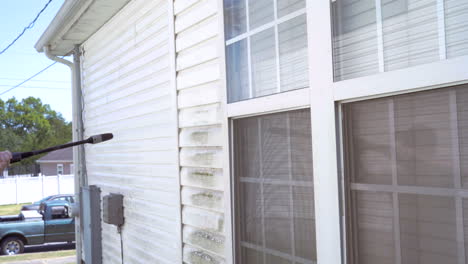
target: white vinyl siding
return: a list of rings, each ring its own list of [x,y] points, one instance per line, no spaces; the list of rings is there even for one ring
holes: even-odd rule
[[[337,0],[332,3],[334,30],[333,34],[334,78],[338,81],[371,75],[376,73],[390,71],[468,55],[468,3],[463,0],[360,0],[356,1],[344,0]]]
[[[103,223],[102,239],[103,264],[136,263],[181,263],[181,241],[179,179],[175,84],[171,76],[175,73],[171,66],[171,43],[175,41],[169,33],[171,17],[167,0],[154,1],[134,0],[126,6],[88,40],[83,44],[82,67],[82,78],[84,109],[83,117],[86,137],[95,134],[109,132],[114,133],[114,139],[105,143],[86,148],[87,173],[90,185],[94,184],[100,187],[103,195],[113,192],[124,194],[125,224],[122,229],[123,251],[124,260],[121,260],[121,248],[120,237],[115,226]]]
[[[228,177],[223,168],[223,138],[221,98],[222,81],[220,76],[219,41],[219,26],[218,5],[216,0],[185,1],[181,0],[174,1],[177,76],[179,133],[180,150],[182,214],[183,232],[183,263],[194,264],[202,263],[213,264],[225,263],[225,247],[226,241],[224,207],[224,177]]]

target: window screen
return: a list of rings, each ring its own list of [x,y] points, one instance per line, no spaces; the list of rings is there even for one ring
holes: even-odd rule
[[[468,2],[464,0],[338,0],[332,2],[334,31],[333,37],[334,51],[334,73],[336,81],[365,76],[385,71],[389,71],[432,62],[447,58],[468,55]]]
[[[467,205],[468,199],[468,85],[461,86],[346,104],[344,108],[345,170],[345,181],[346,187],[345,206],[348,252],[349,263],[358,264],[386,263],[391,264],[443,264],[467,263],[468,230]]]
[[[316,260],[313,179],[312,172],[312,156],[310,110],[301,110],[289,112],[234,120],[234,177],[236,192],[235,200],[237,233],[236,238],[238,263],[250,264],[279,263],[312,263]]]
[[[226,63],[228,98],[228,103],[308,87],[307,41],[305,0],[224,0],[226,51]]]

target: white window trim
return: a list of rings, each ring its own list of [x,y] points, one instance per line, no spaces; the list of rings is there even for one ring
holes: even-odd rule
[[[238,118],[256,115],[297,109],[310,107],[310,88],[302,88],[304,89],[299,89],[275,94],[262,97],[259,97],[227,104],[227,114],[228,118]]]
[[[231,103],[228,103],[227,89],[226,56],[225,52],[226,46],[235,42],[241,39],[247,38],[252,35],[268,28],[275,27],[275,39],[277,42],[277,25],[285,21],[306,13],[306,8],[301,9],[265,25],[261,26],[249,32],[249,23],[247,15],[247,32],[229,40],[224,40],[224,5],[223,0],[218,0],[219,32],[220,75],[222,82],[220,89],[221,105],[223,116],[222,115],[223,150],[223,170],[225,175],[224,179],[225,223],[225,232],[226,237],[225,248],[226,263],[238,263],[236,256],[236,240],[237,230],[234,225],[236,216],[234,212],[236,199],[234,188],[234,168],[230,165],[232,164],[234,155],[232,146],[233,140],[231,136],[233,133],[233,120],[239,118],[269,114],[269,113],[282,112],[306,108],[310,108],[310,87],[287,91],[265,96],[248,99]],[[251,64],[248,62],[249,78],[249,89],[250,97],[252,97],[252,92]],[[248,59],[250,63],[250,42],[248,41],[247,45]],[[275,53],[279,52],[279,47],[277,47]],[[279,58],[277,58],[276,63],[278,67]],[[246,0],[246,5],[248,4],[248,0]]]
[[[455,58],[406,68],[377,74],[363,77],[335,82],[329,84],[333,88],[334,101],[346,102],[387,96],[424,90],[432,89],[466,83],[468,80],[468,56],[463,56]]]
[[[329,1],[318,1],[307,0],[307,6],[309,61],[309,80],[311,88],[310,92],[312,109],[312,136],[314,159],[314,180],[315,190],[317,254],[318,263],[346,263],[346,231],[343,218],[340,218],[340,204],[343,200],[342,192],[344,176],[338,177],[338,171],[342,172],[343,164],[343,155],[341,117],[341,104],[349,102],[389,96],[399,94],[451,86],[468,82],[468,56],[460,57],[373,75],[336,82],[333,81],[332,33],[332,19],[330,15],[331,5]],[[444,35],[443,28],[443,18],[439,15],[439,35]],[[445,46],[439,50],[441,60],[445,58]],[[444,38],[439,38],[439,42],[445,42]],[[339,143],[338,153],[335,145]],[[439,2],[438,8],[444,8]],[[337,164],[342,167],[337,169]],[[335,113],[338,117],[335,121]],[[334,129],[338,124],[338,130]],[[336,250],[341,247],[341,251]]]
[[[227,172],[232,170],[230,166],[230,154],[229,123],[232,119],[300,108],[311,107],[313,154],[314,159],[315,213],[316,218],[317,264],[334,263],[346,263],[346,254],[345,227],[340,211],[340,205],[342,201],[343,175],[339,175],[343,167],[343,155],[341,117],[341,104],[349,102],[451,86],[468,82],[468,56],[460,57],[388,72],[382,72],[374,75],[334,82],[333,69],[331,3],[327,1],[318,1],[306,0],[309,64],[309,88],[236,102],[227,104],[225,57],[224,50],[226,45],[246,36],[240,36],[224,41],[224,24],[222,15],[220,15],[220,42],[221,70],[224,80],[221,90],[224,110],[223,122],[226,129],[223,129],[226,150],[223,169]],[[235,236],[233,225],[233,196],[231,178],[226,176],[225,185],[227,237],[226,254],[228,263],[234,263],[234,243]],[[439,16],[439,35],[443,36],[443,17]],[[219,14],[223,14],[223,0],[218,0]],[[439,50],[441,60],[445,58],[445,47]],[[266,28],[266,25],[255,30],[255,32]],[[438,9],[444,8],[439,2]],[[445,42],[444,38],[439,40]]]

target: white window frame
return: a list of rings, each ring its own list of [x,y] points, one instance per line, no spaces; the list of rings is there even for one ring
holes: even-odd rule
[[[267,97],[292,91],[303,90],[308,90],[309,87],[295,89],[287,91],[283,91],[281,87],[280,60],[278,28],[279,24],[289,21],[302,15],[306,14],[306,8],[302,8],[300,9],[278,18],[277,13],[277,0],[273,0],[274,17],[272,22],[267,23],[252,29],[250,28],[249,21],[249,11],[248,6],[249,0],[245,0],[246,10],[246,32],[229,39],[224,39],[224,14],[223,1],[220,1],[220,9],[219,13],[222,14],[222,31],[220,31],[224,43],[222,52],[224,63],[225,61],[225,50],[227,46],[245,39],[247,42],[247,52],[248,80],[248,84],[249,98],[236,102],[228,103],[228,106],[235,104],[260,98]],[[272,28],[274,29],[275,37],[275,55],[276,59],[275,63],[276,73],[276,93],[270,95],[258,97],[253,97],[253,93],[252,74],[251,69],[252,65],[251,60],[251,49],[250,38],[256,34]],[[231,111],[230,116],[238,116],[238,114]],[[222,71],[227,71],[224,67],[225,63],[223,66]],[[282,106],[281,99],[277,99]],[[250,102],[242,105],[250,105]],[[268,99],[262,101],[264,102],[270,100]],[[226,81],[226,74],[225,79]]]
[[[301,89],[227,104],[225,41],[224,37],[223,0],[218,0],[220,43],[220,59],[222,83],[221,92],[223,113],[223,135],[225,151],[223,170],[232,174],[231,162],[232,150],[229,134],[232,134],[232,119],[289,110],[311,107],[314,180],[317,260],[317,264],[338,263],[346,263],[346,246],[344,224],[341,214],[342,194],[343,167],[342,134],[341,121],[342,117],[341,106],[344,103],[444,87],[468,83],[468,55],[446,60],[444,47],[439,50],[441,61],[387,72],[381,72],[374,75],[334,82],[333,72],[331,2],[306,0],[308,44],[309,88]],[[235,199],[231,177],[225,177],[226,252],[227,263],[234,263],[234,246],[235,236],[233,224],[233,203]],[[439,18],[439,28],[443,28],[443,19]]]
[[[341,123],[342,118],[341,105],[344,103],[388,96],[405,93],[451,86],[468,82],[468,56],[461,57],[445,60],[445,48],[439,49],[441,61],[363,77],[335,82],[333,74],[331,1],[307,1],[307,11],[309,59],[309,79],[311,87],[312,123],[312,134],[314,166],[316,221],[317,256],[319,264],[332,263],[346,263],[346,238],[343,220],[340,213],[340,205],[343,199],[340,181],[346,177],[342,174],[343,162],[342,130]],[[439,18],[439,28],[443,27],[443,19]]]
[[[264,29],[277,25],[278,21],[261,26],[252,32],[242,34],[229,40],[225,40],[224,35],[224,5],[223,0],[218,0],[219,30],[219,53],[221,85],[220,90],[222,116],[223,150],[223,171],[225,172],[224,183],[225,219],[225,231],[226,236],[225,249],[226,263],[239,263],[236,259],[236,230],[234,217],[235,203],[236,200],[234,188],[234,173],[232,165],[233,150],[232,146],[233,124],[233,119],[243,118],[251,116],[258,116],[278,112],[285,112],[299,109],[310,108],[310,80],[309,87],[286,91],[260,97],[256,97],[228,104],[227,87],[226,56],[225,51],[227,43],[231,43],[238,38],[245,38]],[[305,9],[301,9],[279,20],[281,21],[291,16],[295,17],[305,13]],[[280,87],[279,75],[277,77],[278,92]],[[277,42],[277,28],[275,31],[275,38]],[[251,92],[251,80],[248,85]],[[277,65],[279,62],[279,58],[277,53]],[[248,54],[250,54],[250,47],[248,47]],[[249,75],[251,74],[249,63]],[[278,53],[278,46],[275,51]]]

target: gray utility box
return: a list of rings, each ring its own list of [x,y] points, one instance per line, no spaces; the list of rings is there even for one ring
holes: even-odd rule
[[[123,199],[123,195],[119,194],[112,193],[103,197],[103,220],[105,223],[114,225],[118,226],[122,226],[124,223]]]

